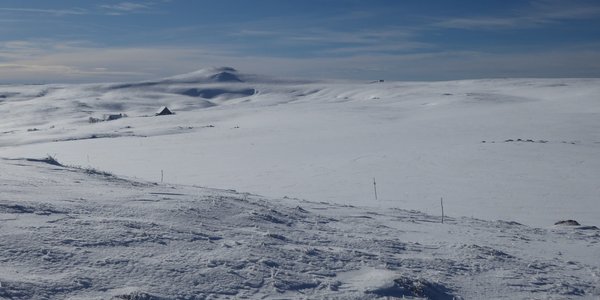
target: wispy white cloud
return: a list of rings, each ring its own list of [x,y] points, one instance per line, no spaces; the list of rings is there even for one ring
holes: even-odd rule
[[[451,18],[439,21],[434,24],[434,27],[477,30],[486,29],[502,29],[517,28],[538,27],[550,24],[566,21],[591,19],[600,17],[600,4],[587,1],[542,0],[530,2],[528,6],[509,15],[501,16],[484,16],[462,17]]]
[[[39,65],[28,63],[0,64],[0,82],[17,83],[49,83],[72,82],[87,82],[100,80],[117,81],[138,78],[147,77],[149,73],[126,71],[120,71],[110,70],[106,68],[81,68],[76,66],[60,65],[49,65],[47,64]]]
[[[104,76],[108,75],[119,76],[131,76],[148,75],[147,73],[116,71],[111,71],[106,68],[95,68],[86,70],[75,67],[62,65],[44,65],[22,64],[0,64],[0,72],[8,71],[13,72],[30,73],[45,74],[53,76],[56,74],[61,74],[64,76],[93,76],[100,75]]]
[[[413,31],[400,28],[377,29],[354,31],[336,31],[318,28],[313,28],[287,35],[287,40],[296,41],[320,43],[340,43],[365,44],[382,43],[386,41],[397,41],[399,38],[404,40],[413,37]]]
[[[575,1],[553,0],[541,0],[532,2],[533,12],[530,17],[533,20],[540,22],[560,20],[575,20],[596,18],[600,16],[600,3],[596,2],[581,2]]]
[[[278,36],[282,35],[282,32],[274,30],[260,30],[244,29],[240,29],[242,30],[232,32],[228,35],[232,36],[251,37],[259,37],[274,36]]]
[[[121,11],[133,11],[147,9],[148,5],[140,3],[128,2],[122,2],[112,5],[101,5],[102,8]]]
[[[372,53],[379,53],[400,52],[413,51],[419,49],[433,48],[433,45],[426,43],[411,41],[404,41],[404,42],[381,44],[368,45],[358,46],[348,46],[328,49],[321,51],[321,53],[330,54],[346,55],[350,55]]]
[[[231,29],[228,34],[225,28],[226,35],[237,37],[259,38],[263,39],[261,45],[269,44],[277,47],[292,48],[300,46],[310,48],[310,52],[314,54],[341,55],[351,55],[363,53],[379,53],[405,51],[409,51],[426,48],[431,48],[431,44],[426,43],[415,40],[418,37],[413,29],[389,27],[389,28],[366,29],[362,30],[334,30],[314,27],[308,28],[295,28],[263,29],[265,27],[275,27],[262,25],[254,28],[252,25],[247,25],[250,29],[246,28],[241,30]]]
[[[48,46],[50,41],[43,42],[36,46],[36,41],[14,41],[0,45],[0,54],[13,53],[0,59],[0,83],[21,82],[76,82],[129,81],[158,78],[192,71],[207,66],[233,66],[245,72],[287,77],[367,79],[434,80],[491,77],[581,77],[600,76],[600,51],[591,51],[589,45],[558,50],[516,54],[495,53],[471,51],[452,51],[409,53],[365,53],[361,51],[342,56],[319,55],[308,58],[287,58],[262,55],[242,55],[217,48],[204,48],[195,46],[151,47],[101,47],[80,42],[67,43],[52,47]]]
[[[141,3],[139,2],[119,2],[121,3],[101,5],[99,7],[107,13],[109,14],[116,15],[139,12],[148,10],[152,4],[148,2]]]
[[[43,9],[21,8],[14,8],[0,7],[0,12],[24,13],[35,14],[43,14],[59,16],[72,15],[82,15],[90,13],[88,10],[80,8],[58,9]]]
[[[494,29],[513,28],[521,25],[522,21],[521,19],[512,17],[508,17],[504,18],[500,17],[473,17],[471,18],[454,18],[438,22],[439,23],[433,24],[437,27],[440,27],[458,29]]]
[[[55,9],[36,8],[14,7],[0,7],[0,13],[4,12],[6,14],[15,14],[40,15],[40,14],[59,17],[63,16],[76,15],[107,14],[105,15],[122,15],[134,13],[149,12],[155,5],[166,2],[164,0],[160,2],[152,1],[144,1],[140,2],[126,1],[113,4],[106,4],[88,8],[82,8],[78,7]]]
[[[0,82],[8,83],[13,82],[86,82],[109,81],[138,80],[169,75],[190,71],[207,64],[213,58],[226,52],[217,49],[209,50],[198,47],[104,47],[81,41],[67,42],[45,40],[41,41],[12,41],[0,43]]]
[[[0,62],[18,60],[26,58],[30,58],[36,55],[42,54],[46,51],[39,47],[39,44],[28,41],[18,40],[8,41],[0,42]]]

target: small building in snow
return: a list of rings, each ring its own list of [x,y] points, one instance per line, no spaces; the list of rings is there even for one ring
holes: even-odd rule
[[[155,115],[158,116],[166,115],[170,115],[174,114],[173,112],[168,109],[168,107],[164,106],[157,111]]]

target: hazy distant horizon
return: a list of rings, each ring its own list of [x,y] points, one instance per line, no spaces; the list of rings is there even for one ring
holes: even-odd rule
[[[581,78],[600,77],[600,4],[596,1],[583,0],[479,1],[443,1],[439,0],[412,2],[386,1],[312,0],[299,2],[266,0],[252,1],[231,0],[218,2],[166,0],[122,1],[28,1],[6,0],[0,6],[0,83],[57,83],[137,81],[181,74],[212,66],[233,66],[242,72],[274,76],[317,79],[400,80],[429,81],[492,78]]]

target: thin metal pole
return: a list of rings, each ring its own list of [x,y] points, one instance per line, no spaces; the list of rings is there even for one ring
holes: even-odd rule
[[[440,201],[442,213],[442,217],[441,222],[443,225],[444,221],[444,212],[443,201],[443,197],[441,197]]]
[[[378,199],[376,186],[376,182],[375,178],[373,178],[374,192],[376,202]]]

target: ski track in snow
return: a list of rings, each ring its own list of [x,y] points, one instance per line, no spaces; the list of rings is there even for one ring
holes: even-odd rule
[[[0,187],[0,298],[9,299],[140,299],[305,298],[368,299],[382,297],[410,297],[434,299],[561,299],[579,297],[592,299],[600,296],[599,231],[593,228],[572,227],[532,228],[518,223],[447,217],[442,225],[440,217],[408,210],[364,208],[292,199],[268,199],[252,194],[204,188],[133,181],[91,171],[51,165],[25,160],[1,160]]]

